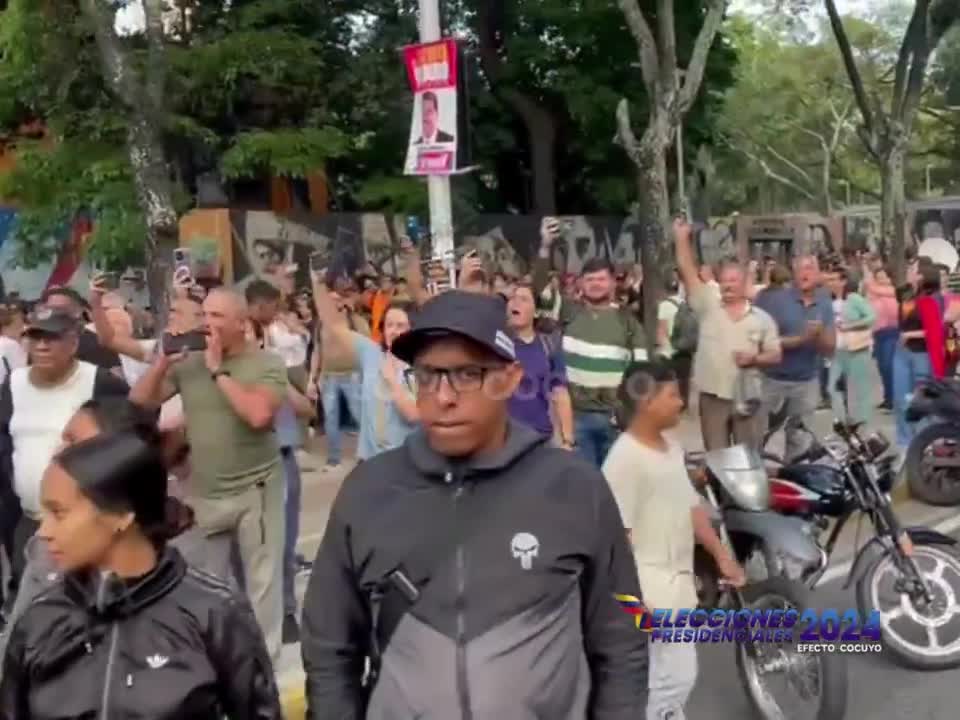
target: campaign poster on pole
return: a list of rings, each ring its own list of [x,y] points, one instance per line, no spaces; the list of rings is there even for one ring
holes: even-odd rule
[[[414,94],[411,128],[405,167],[405,175],[448,175],[456,172],[458,113],[457,100],[457,46],[455,40],[447,39],[435,42],[405,47],[403,53],[411,89]]]

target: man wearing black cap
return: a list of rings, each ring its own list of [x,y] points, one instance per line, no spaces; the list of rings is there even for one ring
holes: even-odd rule
[[[46,289],[40,298],[41,305],[61,312],[70,316],[76,321],[78,328],[78,342],[77,359],[105,369],[121,369],[121,360],[117,353],[101,344],[96,334],[82,326],[82,319],[86,303],[79,293],[71,288],[58,286]]]
[[[598,471],[575,454],[553,447],[534,430],[508,420],[507,402],[521,378],[502,303],[497,297],[452,290],[425,303],[410,332],[395,340],[392,352],[411,366],[409,373],[423,427],[400,447],[374,456],[351,472],[337,497],[313,569],[304,605],[302,650],[307,679],[308,718],[373,719],[400,718],[498,720],[522,714],[554,720],[633,720],[645,705],[647,682],[647,638],[618,606],[613,594],[640,595],[636,573],[616,503]],[[371,672],[364,678],[364,659],[371,659]]]
[[[9,454],[0,460],[3,466],[12,471],[12,485],[23,511],[17,522],[10,556],[14,578],[18,578],[24,566],[23,547],[37,529],[40,510],[40,483],[43,473],[61,442],[61,433],[67,422],[81,405],[89,400],[109,395],[126,396],[129,390],[126,383],[108,371],[77,359],[79,324],[70,314],[41,306],[28,320],[25,333],[30,366],[12,370],[0,389],[0,449]],[[4,513],[3,537],[7,538],[12,520]]]

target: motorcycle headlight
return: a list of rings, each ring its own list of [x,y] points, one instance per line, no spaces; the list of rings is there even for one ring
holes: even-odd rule
[[[875,431],[866,438],[866,446],[872,457],[877,458],[884,454],[890,447],[890,441],[885,437],[883,433],[879,431]]]

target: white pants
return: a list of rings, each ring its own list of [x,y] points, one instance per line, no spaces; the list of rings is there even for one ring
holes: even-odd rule
[[[649,693],[646,720],[685,720],[685,705],[694,687],[697,675],[697,652],[695,643],[673,643],[651,642],[649,646]]]

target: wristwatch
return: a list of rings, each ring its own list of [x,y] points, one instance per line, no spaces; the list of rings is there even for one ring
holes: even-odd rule
[[[224,376],[230,377],[231,373],[227,370],[222,369],[218,369],[211,372],[211,377],[215,383],[219,377]]]

